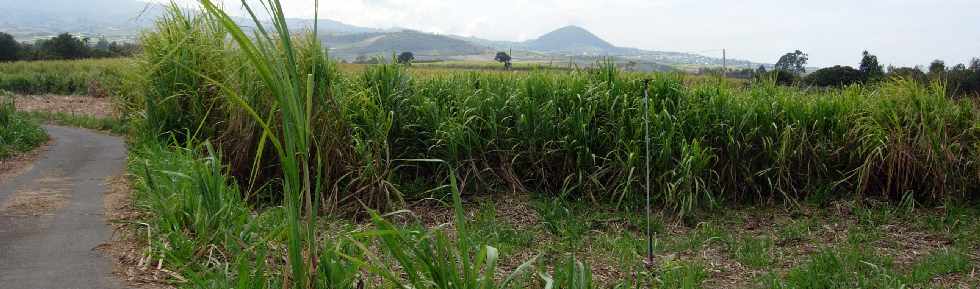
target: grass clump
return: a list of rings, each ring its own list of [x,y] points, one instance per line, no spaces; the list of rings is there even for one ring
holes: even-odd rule
[[[661,275],[657,278],[659,282],[655,288],[665,288],[688,289],[702,288],[702,283],[707,279],[708,275],[703,265],[697,263],[681,262],[667,262],[661,266]]]
[[[16,154],[29,151],[43,144],[49,138],[44,131],[37,123],[17,112],[13,97],[6,92],[0,90],[0,161]]]
[[[907,279],[908,283],[913,284],[922,284],[928,282],[934,278],[953,273],[966,272],[972,267],[969,258],[960,251],[953,249],[941,249],[931,253],[912,265],[912,267],[909,271]]]
[[[772,252],[774,243],[769,237],[759,237],[745,236],[729,245],[730,254],[733,259],[746,266],[754,268],[766,268],[775,262],[774,257]]]
[[[783,280],[773,279],[770,288],[899,288],[905,286],[902,276],[896,271],[890,258],[878,255],[873,252],[865,251],[857,247],[845,247],[843,248],[826,248],[816,253],[805,263],[791,270]]]

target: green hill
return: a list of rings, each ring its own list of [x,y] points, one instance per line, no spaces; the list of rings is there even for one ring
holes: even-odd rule
[[[525,42],[530,49],[539,51],[560,52],[602,54],[609,54],[617,52],[620,49],[583,28],[576,26],[567,26],[546,34],[536,39]]]
[[[453,56],[479,54],[488,50],[484,47],[479,46],[467,41],[441,35],[406,30],[397,32],[385,32],[337,35],[328,35],[324,37],[324,41],[331,50],[333,56],[341,58],[352,59],[358,56],[389,56],[394,53],[409,51],[414,53],[416,57]]]

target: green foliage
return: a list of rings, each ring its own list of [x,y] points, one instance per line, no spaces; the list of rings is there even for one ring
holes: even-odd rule
[[[859,68],[860,71],[863,76],[863,79],[871,81],[877,81],[881,79],[884,75],[883,67],[879,64],[877,56],[871,54],[867,51],[862,52],[862,59]]]
[[[866,78],[866,74],[860,70],[857,70],[849,66],[835,66],[833,67],[820,69],[808,75],[804,78],[804,82],[810,85],[819,86],[846,86],[863,82]]]
[[[677,262],[671,261],[661,265],[661,274],[658,278],[659,284],[654,288],[689,289],[702,288],[702,282],[709,276],[703,265],[695,263]]]
[[[412,61],[416,60],[415,59],[414,54],[411,52],[404,52],[400,54],[399,54],[397,58],[397,62],[400,64],[411,65]]]
[[[928,71],[929,77],[934,80],[940,78],[945,73],[947,69],[944,61],[940,60],[934,60],[930,65]]]
[[[129,43],[109,42],[103,38],[93,45],[88,38],[80,38],[68,33],[63,33],[53,38],[38,40],[34,43],[17,43],[11,35],[0,32],[0,62],[23,60],[23,61],[44,60],[70,60],[92,58],[128,57],[138,53],[140,48],[137,44]]]
[[[862,246],[824,249],[811,256],[807,262],[791,270],[783,280],[779,280],[772,275],[767,282],[771,288],[919,288],[924,284],[936,277],[948,274],[968,271],[970,267],[970,261],[964,254],[955,250],[943,249],[932,253],[917,261],[904,273],[898,270],[889,257],[880,255],[872,250],[867,250]]]
[[[296,75],[313,74],[313,97],[309,110],[309,128],[317,133],[309,170],[323,169],[319,192],[325,212],[351,212],[362,203],[373,209],[393,209],[404,200],[403,188],[442,186],[450,169],[469,180],[462,191],[475,194],[496,190],[518,189],[637,208],[645,191],[639,174],[643,169],[642,79],[652,77],[651,94],[652,169],[654,200],[683,214],[737,200],[770,200],[775,197],[790,201],[819,191],[826,198],[856,193],[902,198],[909,190],[917,200],[939,200],[943,196],[967,196],[980,185],[974,175],[978,169],[972,149],[980,135],[975,125],[977,108],[972,103],[947,99],[943,87],[896,79],[879,85],[813,92],[775,86],[780,76],[796,77],[782,70],[742,88],[670,74],[636,74],[619,71],[612,63],[600,63],[588,69],[565,72],[535,71],[524,73],[410,71],[387,62],[354,74],[339,74],[321,50],[301,36],[295,37]],[[182,135],[181,139],[210,139],[224,152],[234,175],[251,190],[280,179],[280,157],[267,154],[275,142],[291,139],[266,131],[287,128],[275,92],[243,50],[226,43],[228,31],[207,18],[172,15],[144,38],[147,76],[146,109],[149,130]],[[255,197],[261,203],[283,200],[276,193],[260,192]],[[435,158],[448,161],[452,167],[403,161]],[[303,97],[305,85],[293,84]]]
[[[898,67],[898,68],[889,66],[886,76],[891,79],[896,78],[900,78],[912,80],[916,81],[917,83],[924,84],[929,82],[927,75],[921,69],[912,67]]]
[[[770,288],[899,288],[906,286],[901,277],[894,269],[893,263],[889,258],[877,255],[873,252],[863,250],[856,248],[828,248],[815,253],[807,262],[791,270],[783,281],[772,279],[770,283]]]
[[[19,94],[37,95],[46,94],[73,95],[88,95],[96,97],[117,97],[121,100],[134,94],[140,86],[140,80],[142,76],[135,71],[136,63],[129,59],[102,59],[98,60],[70,60],[0,63],[0,89],[6,90]]]
[[[910,284],[921,284],[929,281],[936,277],[948,274],[968,271],[971,267],[971,263],[968,256],[954,249],[942,249],[933,252],[914,263],[908,275],[907,280]]]
[[[771,265],[774,261],[774,257],[771,252],[774,244],[770,238],[766,237],[757,237],[745,236],[729,246],[730,253],[735,260],[746,266],[756,268],[765,268]]]
[[[947,95],[954,98],[963,97],[976,97],[980,96],[980,58],[974,58],[968,66],[964,64],[958,64],[948,69],[943,61],[939,60],[934,61],[929,69],[928,77],[930,81],[937,82],[945,86]]]
[[[64,59],[68,60],[84,58],[88,56],[87,44],[87,40],[80,39],[68,33],[63,33],[49,40],[43,41],[38,43],[39,49],[50,59]]]
[[[775,70],[781,70],[790,72],[794,74],[799,75],[805,73],[806,69],[806,65],[808,61],[808,55],[799,50],[794,51],[781,56],[775,65]]]
[[[43,123],[49,123],[66,126],[78,127],[103,131],[119,135],[125,135],[129,133],[130,123],[125,120],[113,118],[101,118],[84,115],[79,115],[60,112],[55,113],[49,112],[34,111],[20,113],[27,118]]]
[[[0,90],[0,161],[18,153],[29,151],[39,146],[48,139],[47,135],[41,127],[35,122],[17,112],[15,107],[14,100],[8,93]]]
[[[504,64],[505,68],[510,69],[511,65],[511,57],[508,53],[504,52],[497,52],[494,59],[496,61]]]
[[[780,85],[785,86],[793,86],[798,84],[801,80],[800,76],[789,71],[780,69],[775,69],[769,72],[757,73],[755,75],[756,81],[764,83],[769,82]]]
[[[13,37],[12,35],[0,31],[0,62],[6,62],[13,61],[17,60],[20,53],[20,46]]]

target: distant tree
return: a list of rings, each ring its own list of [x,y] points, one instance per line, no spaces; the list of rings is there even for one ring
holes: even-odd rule
[[[918,68],[906,67],[901,67],[897,68],[893,67],[889,67],[887,75],[890,78],[901,78],[906,79],[913,80],[920,83],[925,83],[929,80],[927,76],[922,70]]]
[[[841,66],[837,66],[820,69],[815,71],[804,78],[805,83],[816,86],[845,86],[860,82],[864,80],[865,76],[863,72],[848,66]]]
[[[25,43],[20,43],[20,48],[19,53],[17,57],[20,60],[30,61],[33,60],[38,60],[42,59],[42,52],[36,49],[37,45],[30,43],[23,42]]]
[[[404,64],[410,66],[411,64],[415,59],[414,54],[411,52],[404,52],[397,56],[397,62],[400,64]]]
[[[764,65],[760,65],[756,70],[755,73],[758,75],[763,75],[767,73],[767,70]]]
[[[969,69],[975,72],[976,73],[980,73],[980,58],[973,58],[971,61],[971,63]]]
[[[625,70],[628,71],[635,71],[636,68],[638,64],[636,61],[632,60],[628,61],[627,62],[624,66]]]
[[[78,59],[85,58],[89,56],[88,48],[86,44],[86,40],[80,39],[68,33],[63,33],[54,38],[42,42],[41,47],[47,56],[54,59]]]
[[[0,62],[14,61],[18,60],[20,52],[20,44],[16,42],[12,35],[6,33],[0,32]]]
[[[131,43],[118,43],[114,41],[109,44],[109,51],[112,57],[125,57],[132,56],[136,54],[141,51],[141,47],[137,44]]]
[[[972,69],[969,69],[967,65],[963,64],[957,64],[945,72],[942,79],[946,84],[951,97],[968,96],[980,96],[980,75]]]
[[[936,79],[942,76],[946,71],[946,67],[944,61],[940,60],[935,60],[930,64],[928,72],[930,78]]]
[[[775,70],[781,70],[790,72],[798,75],[806,72],[805,68],[808,61],[808,55],[799,50],[794,51],[794,52],[783,55],[777,62],[775,66]]]
[[[499,62],[504,64],[506,69],[510,69],[512,65],[511,62],[512,59],[510,55],[505,52],[498,52],[495,57],[495,61]]]
[[[884,75],[883,69],[881,65],[879,64],[877,56],[871,54],[867,51],[864,51],[862,55],[863,55],[859,69],[864,76],[865,80],[870,81],[876,81],[881,79]]]
[[[101,58],[112,57],[113,53],[110,51],[110,47],[111,43],[102,36],[91,49],[89,57]]]

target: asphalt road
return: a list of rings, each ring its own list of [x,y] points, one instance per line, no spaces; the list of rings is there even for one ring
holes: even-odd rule
[[[52,126],[45,126],[54,142],[28,172],[13,178],[0,180],[0,205],[8,203],[16,196],[24,196],[24,192],[53,192],[62,197],[60,203],[47,199],[40,199],[39,207],[49,207],[48,211],[40,215],[0,213],[0,289],[40,288],[51,289],[69,288],[76,289],[102,289],[123,288],[122,284],[111,276],[112,261],[95,248],[109,240],[110,229],[105,220],[103,197],[106,188],[104,184],[108,177],[122,174],[125,165],[126,149],[122,139],[86,130]]]

